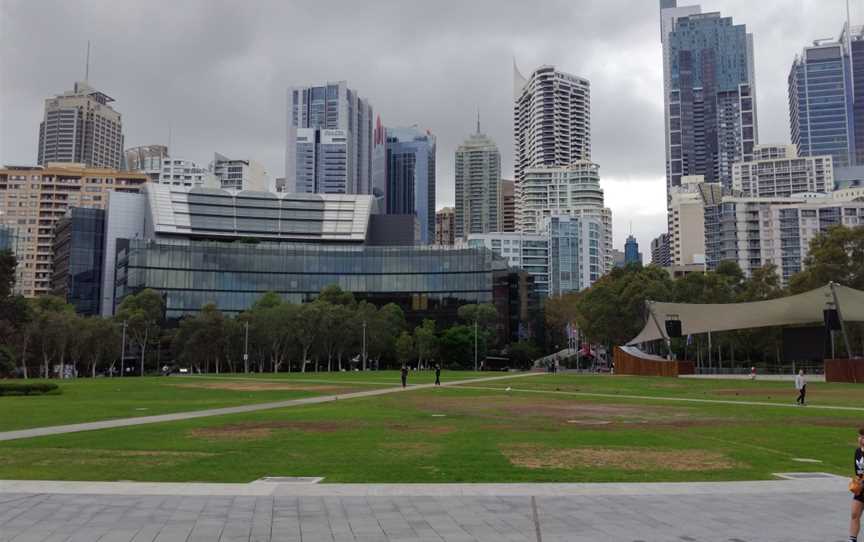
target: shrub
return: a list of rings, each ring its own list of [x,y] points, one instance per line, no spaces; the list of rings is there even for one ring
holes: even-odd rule
[[[59,387],[53,383],[24,383],[0,382],[0,396],[17,395],[41,395],[55,392],[59,393]]]

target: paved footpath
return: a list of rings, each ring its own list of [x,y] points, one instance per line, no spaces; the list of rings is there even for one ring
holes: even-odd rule
[[[842,478],[813,480],[687,484],[583,484],[353,485],[254,482],[250,484],[172,484],[0,481],[0,542],[403,542],[844,542],[850,501]]]
[[[331,395],[256,404],[168,414],[117,419],[66,425],[42,427],[30,429],[0,432],[0,441],[6,441],[61,434],[175,421],[242,413],[330,402],[340,400],[368,397],[432,388],[434,384],[410,385],[405,388],[398,386],[367,391],[348,393],[340,395]],[[441,387],[456,386],[462,384],[484,382],[542,375],[547,373],[530,372],[527,373],[508,374],[504,376],[488,377],[444,382]]]

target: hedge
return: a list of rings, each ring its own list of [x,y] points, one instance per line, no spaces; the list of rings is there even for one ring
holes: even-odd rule
[[[0,382],[0,396],[9,395],[38,395],[47,394],[55,391],[59,392],[59,389],[57,385],[53,383],[23,383]]]

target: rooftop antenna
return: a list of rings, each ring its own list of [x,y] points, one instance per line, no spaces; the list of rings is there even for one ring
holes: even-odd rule
[[[88,40],[87,45],[86,55],[85,70],[85,76],[84,80],[85,82],[89,82],[89,76],[90,54],[90,40]]]
[[[480,122],[480,113],[479,108],[478,106],[477,113],[477,133],[478,135],[481,133]]]

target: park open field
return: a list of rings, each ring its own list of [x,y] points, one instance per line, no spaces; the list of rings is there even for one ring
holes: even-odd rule
[[[792,383],[565,375],[539,375],[437,389],[418,389],[401,393],[225,416],[0,442],[0,479],[115,480],[247,482],[266,476],[321,476],[328,482],[516,482],[694,481],[771,479],[779,472],[820,471],[848,475],[857,427],[864,425],[864,388],[848,385],[810,384],[811,407],[794,407]],[[277,400],[320,394],[336,394],[398,385],[398,372],[197,377],[64,382],[62,395],[0,398],[0,430]],[[431,383],[431,373],[411,373],[411,383]],[[445,380],[463,380],[477,374],[444,373]]]

